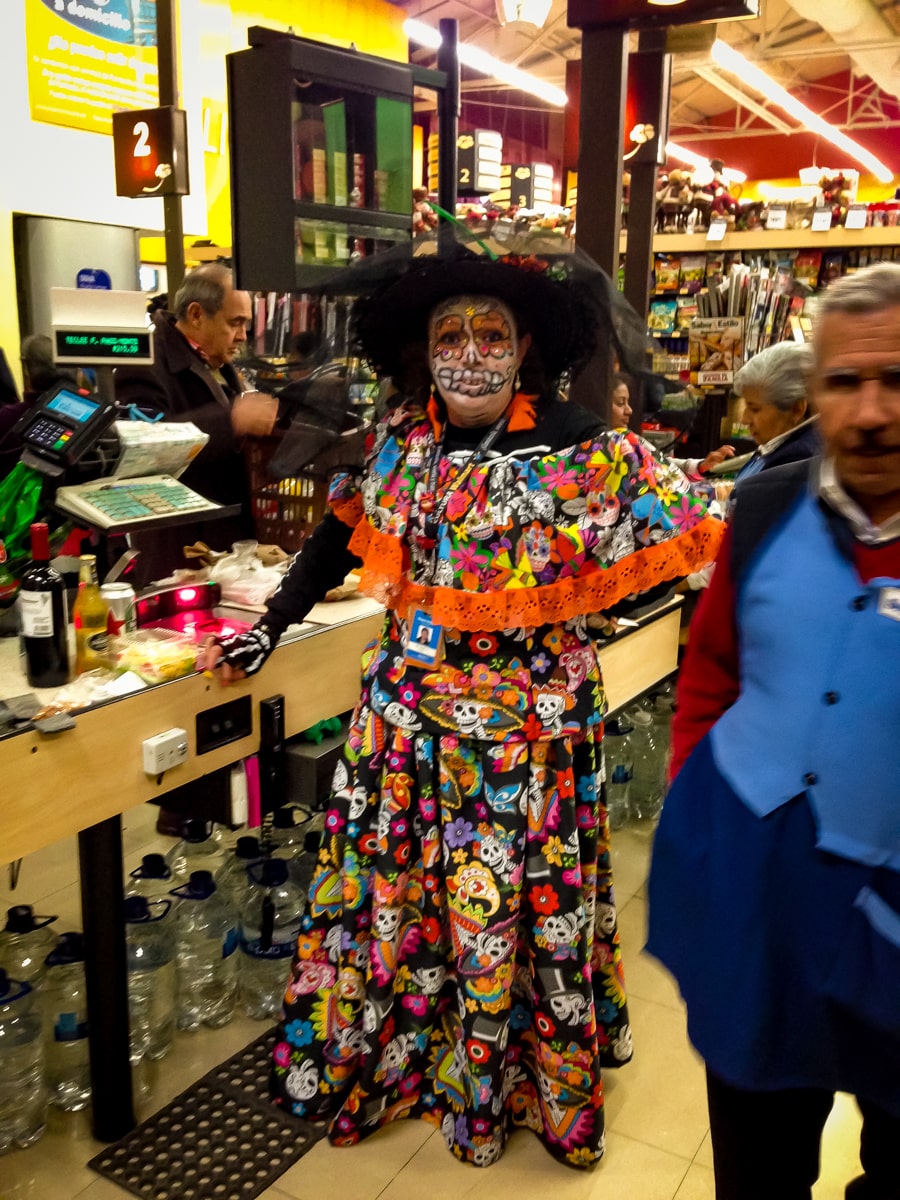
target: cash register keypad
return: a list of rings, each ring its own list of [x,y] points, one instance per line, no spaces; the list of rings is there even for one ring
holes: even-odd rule
[[[218,507],[175,479],[159,477],[153,480],[119,480],[111,484],[82,485],[76,488],[61,488],[56,497],[63,509],[101,524],[105,527],[142,521],[150,522],[156,518],[213,509]]]
[[[72,436],[72,431],[59,423],[45,417],[39,417],[28,429],[27,434],[29,440],[41,446],[58,451],[63,449]]]
[[[161,517],[183,512],[211,508],[210,502],[179,483],[145,485],[124,482],[90,491],[89,501],[114,523],[119,523],[153,517]]]

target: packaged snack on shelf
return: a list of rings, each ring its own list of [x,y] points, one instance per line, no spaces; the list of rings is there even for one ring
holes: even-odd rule
[[[822,259],[822,251],[800,251],[794,261],[794,274],[796,279],[813,289],[817,288]]]
[[[675,329],[677,302],[674,297],[670,299],[659,299],[651,300],[648,318],[648,329],[650,333],[658,335],[671,334]]]
[[[830,251],[823,254],[819,278],[819,287],[824,287],[839,278],[844,272],[844,256],[842,251]]]
[[[680,266],[681,260],[679,256],[663,254],[656,254],[655,259],[655,285],[657,291],[677,291],[680,281]]]
[[[693,318],[699,315],[698,303],[696,294],[681,296],[676,297],[676,316],[675,327],[680,332],[689,332],[691,322]]]
[[[111,653],[114,669],[118,672],[132,671],[147,683],[158,683],[167,682],[193,673],[196,669],[197,646],[189,636],[165,629],[146,628],[138,630],[111,640]]]
[[[701,253],[696,255],[685,255],[681,257],[680,278],[680,287],[691,295],[697,292],[706,284],[706,255]]]
[[[706,287],[710,291],[723,282],[725,275],[725,266],[722,254],[708,254],[706,264]]]

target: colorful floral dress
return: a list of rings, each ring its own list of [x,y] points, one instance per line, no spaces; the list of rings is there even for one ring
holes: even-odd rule
[[[655,460],[631,433],[594,432],[589,439],[548,453],[546,412],[529,448],[513,431],[529,427],[529,402],[517,397],[506,440],[497,441],[495,456],[467,470],[470,454],[443,453],[440,423],[420,409],[398,409],[383,426],[363,482],[341,477],[332,489],[332,509],[354,530],[349,546],[362,560],[362,588],[388,606],[384,630],[365,660],[363,691],[334,782],[324,841],[290,978],[274,1057],[273,1086],[279,1102],[303,1118],[328,1118],[334,1144],[355,1143],[391,1119],[422,1116],[438,1124],[455,1156],[481,1166],[497,1160],[512,1127],[532,1128],[556,1158],[585,1167],[604,1153],[601,1065],[617,1066],[631,1057],[603,793],[602,733],[605,702],[598,659],[586,625],[587,615],[712,561],[722,527],[690,493],[686,477]],[[444,657],[435,667],[411,666],[404,656],[409,612],[423,606],[443,629]],[[436,473],[436,495],[450,495],[436,537],[423,508]]]

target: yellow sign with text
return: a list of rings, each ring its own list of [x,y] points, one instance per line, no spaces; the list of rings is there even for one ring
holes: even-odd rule
[[[26,0],[26,33],[30,111],[31,119],[111,135],[113,111],[154,108],[158,103],[156,0]]]

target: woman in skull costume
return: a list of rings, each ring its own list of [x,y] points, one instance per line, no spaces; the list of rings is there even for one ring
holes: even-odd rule
[[[593,414],[560,398],[546,380],[577,371],[599,337],[612,337],[611,310],[561,268],[536,259],[491,262],[460,250],[451,259],[423,260],[355,305],[355,333],[368,360],[407,389],[379,426],[364,474],[335,477],[328,512],[253,631],[207,648],[207,666],[221,664],[224,682],[259,668],[285,629],[356,565],[363,590],[386,604],[384,631],[364,659],[363,689],[334,781],[323,844],[287,989],[272,1069],[277,1102],[305,1119],[328,1119],[334,1144],[353,1144],[393,1118],[418,1116],[439,1124],[455,1156],[480,1166],[496,1161],[513,1126],[532,1128],[556,1158],[587,1167],[604,1153],[601,1065],[618,1066],[632,1057],[611,876],[601,751],[605,692],[586,619],[711,562],[721,530],[679,472],[655,461],[631,432],[608,432]],[[415,381],[426,361],[435,390],[415,395]]]

